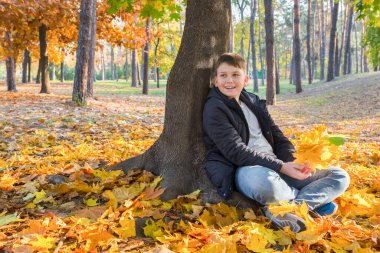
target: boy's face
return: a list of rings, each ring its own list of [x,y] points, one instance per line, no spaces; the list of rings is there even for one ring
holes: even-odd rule
[[[225,95],[230,98],[235,98],[239,103],[239,97],[242,89],[248,85],[248,76],[246,75],[244,70],[226,63],[222,63],[218,68],[214,82],[215,87],[216,87]]]

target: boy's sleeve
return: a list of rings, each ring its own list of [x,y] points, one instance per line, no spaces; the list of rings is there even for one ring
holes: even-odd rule
[[[224,157],[238,167],[253,165],[260,165],[274,170],[278,172],[280,171],[283,164],[281,160],[271,157],[259,152],[257,152],[246,145],[230,121],[224,110],[220,107],[216,106],[206,106],[203,119],[204,129],[209,137],[215,144]]]

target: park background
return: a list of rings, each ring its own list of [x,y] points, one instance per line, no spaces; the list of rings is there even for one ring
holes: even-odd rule
[[[287,230],[276,230],[257,210],[236,208],[236,204],[205,204],[201,193],[196,191],[179,196],[163,174],[161,178],[144,171],[130,171],[125,175],[120,171],[104,171],[104,169],[149,150],[158,140],[168,138],[170,143],[155,155],[165,160],[159,164],[173,166],[171,157],[178,157],[183,163],[173,169],[183,172],[199,165],[191,153],[201,153],[197,146],[187,140],[180,146],[178,137],[188,136],[174,118],[182,119],[183,110],[201,103],[191,91],[198,88],[197,84],[170,85],[170,79],[185,29],[186,4],[178,1],[52,1],[4,1],[0,2],[0,87],[1,91],[0,130],[0,172],[1,179],[0,248],[6,252],[164,252],[274,252],[377,252],[380,248],[378,240],[380,223],[379,138],[379,76],[380,48],[379,1],[286,1],[234,0],[226,19],[232,18],[229,28],[215,32],[228,35],[227,51],[239,53],[246,59],[250,80],[248,89],[266,99],[274,119],[297,147],[316,147],[312,162],[340,166],[349,172],[352,180],[350,189],[338,201],[340,208],[338,215],[331,218],[307,219],[308,230],[296,235]],[[199,21],[221,3],[229,5],[229,1],[188,1],[187,5],[200,12]],[[185,97],[193,97],[191,101],[183,100],[183,106],[175,107],[167,91],[181,90]],[[338,150],[325,141],[327,136],[336,136],[346,141]],[[193,73],[190,67],[174,71],[190,80]],[[200,23],[199,33],[213,31],[213,23]],[[184,120],[191,132],[199,121]],[[189,46],[186,50],[197,58],[196,52],[203,49]],[[331,155],[327,161],[320,161],[324,151]],[[284,205],[279,213],[294,208]],[[308,217],[301,206],[298,214]],[[182,157],[179,149],[188,154],[188,158]],[[187,184],[176,177],[177,184]],[[166,195],[176,195],[171,201]]]

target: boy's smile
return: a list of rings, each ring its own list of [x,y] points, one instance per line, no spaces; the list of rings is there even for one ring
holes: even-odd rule
[[[246,75],[244,70],[226,63],[223,63],[218,67],[216,76],[214,81],[214,85],[225,95],[231,99],[234,98],[239,102],[239,97],[242,89],[248,85],[248,76]]]

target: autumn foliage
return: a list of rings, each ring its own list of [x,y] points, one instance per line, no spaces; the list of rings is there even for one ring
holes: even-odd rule
[[[12,94],[3,92],[0,101],[2,105],[0,125],[0,180],[1,196],[0,203],[3,209],[0,213],[0,248],[8,252],[145,252],[158,248],[171,252],[278,252],[374,252],[379,250],[380,205],[379,201],[380,185],[378,168],[380,160],[378,137],[372,126],[379,124],[378,118],[368,118],[352,121],[342,121],[334,127],[317,124],[312,127],[299,124],[294,127],[285,128],[285,133],[298,148],[297,158],[311,166],[318,164],[340,166],[348,171],[351,177],[351,185],[347,192],[336,201],[340,205],[337,217],[311,217],[305,205],[284,204],[271,207],[273,213],[279,215],[290,210],[305,218],[307,230],[296,235],[287,229],[278,231],[258,210],[245,209],[241,210],[222,204],[204,204],[199,198],[199,191],[166,202],[160,201],[160,195],[166,190],[159,187],[162,179],[144,171],[132,171],[126,175],[119,171],[105,172],[106,167],[142,152],[152,145],[162,129],[163,99],[154,97],[119,99],[102,99],[91,103],[89,107],[72,107],[67,96],[51,95],[47,101],[44,96],[27,93]],[[346,138],[344,145],[331,145],[330,137],[340,137],[332,141],[336,144]],[[287,122],[299,120],[289,115]]]

